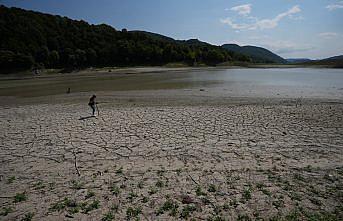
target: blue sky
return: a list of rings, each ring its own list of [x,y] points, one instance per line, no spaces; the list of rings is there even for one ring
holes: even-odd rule
[[[328,57],[343,54],[343,0],[337,0],[223,0],[100,0],[0,0],[0,4],[65,16],[75,19],[81,19],[94,24],[106,23],[118,29],[126,28],[130,30],[144,30],[158,33],[178,39],[187,39],[194,38],[214,44],[219,45],[227,43],[236,43],[242,45],[252,45],[261,46],[271,50],[285,58],[296,58],[305,57],[315,59]]]

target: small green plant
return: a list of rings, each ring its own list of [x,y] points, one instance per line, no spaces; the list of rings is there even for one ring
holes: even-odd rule
[[[208,188],[208,192],[216,192],[217,190],[216,186],[214,184],[210,184]]]
[[[123,167],[120,167],[116,172],[116,174],[123,174]]]
[[[305,171],[310,172],[314,171],[313,170],[313,167],[311,165],[307,165],[305,168]]]
[[[110,221],[114,219],[115,218],[114,214],[110,211],[111,212],[107,212],[102,218],[101,221]]]
[[[160,215],[167,211],[170,211],[170,215],[172,216],[176,216],[178,211],[178,207],[179,207],[177,203],[170,199],[167,199],[164,204],[160,207],[156,213],[156,215]]]
[[[248,188],[246,189],[245,189],[242,195],[243,199],[246,201],[250,200],[251,198],[251,192],[249,188]]]
[[[139,181],[138,185],[137,185],[139,189],[142,189],[144,186],[144,182],[143,181]]]
[[[7,183],[8,184],[10,184],[14,182],[16,178],[15,176],[12,176],[8,178]]]
[[[262,189],[264,188],[264,184],[260,183],[257,183],[256,185],[257,189],[261,190]]]
[[[16,203],[20,202],[25,201],[27,200],[27,196],[25,192],[21,193],[17,193],[14,198],[14,203]]]
[[[71,188],[74,189],[78,190],[83,188],[84,184],[78,181],[74,180],[71,182],[72,184]]]
[[[187,219],[189,218],[190,214],[194,212],[196,209],[197,208],[193,205],[186,205],[182,210],[180,216],[180,218]]]
[[[204,193],[201,187],[202,186],[197,186],[196,191],[196,195],[199,196],[205,196],[206,195],[205,191]]]
[[[34,215],[34,213],[30,212],[26,214],[25,215],[21,220],[22,221],[31,221]]]
[[[145,196],[142,198],[142,202],[145,203],[147,203],[149,200],[149,198]]]
[[[238,203],[237,199],[234,199],[230,201],[230,206],[233,206],[235,209],[238,205]]]
[[[163,181],[159,180],[156,182],[156,187],[160,188],[164,187],[164,185]]]
[[[66,206],[64,202],[65,201],[61,201],[54,203],[49,209],[49,211],[59,211],[63,210]]]
[[[176,170],[177,175],[179,176],[181,174],[182,170],[181,168],[180,168]]]
[[[114,212],[118,212],[119,206],[118,204],[113,204],[110,209],[110,210]]]
[[[45,186],[43,182],[41,181],[40,181],[35,184],[34,185],[34,189],[37,190],[45,188]]]
[[[251,219],[248,215],[244,214],[243,215],[239,214],[237,220],[238,221],[251,221]]]
[[[278,209],[281,207],[282,207],[283,203],[285,203],[281,200],[275,200],[277,201],[273,201],[272,203],[275,208]]]
[[[229,209],[230,208],[228,203],[226,201],[223,206],[223,210],[228,211]]]
[[[163,167],[162,169],[157,171],[157,175],[159,176],[163,176],[164,172],[165,174],[165,170]]]
[[[296,180],[305,182],[305,178],[300,174],[299,173],[295,173],[294,175],[294,179]]]
[[[110,191],[111,191],[113,195],[118,196],[120,192],[120,188],[115,184],[112,184],[110,187]]]
[[[150,187],[149,191],[147,192],[151,195],[152,195],[156,193],[157,193],[158,190],[154,187]]]
[[[312,197],[311,199],[310,197],[310,201],[314,204],[318,206],[321,206],[322,204],[320,200],[316,198]]]
[[[296,192],[292,192],[290,195],[290,197],[292,200],[301,201],[301,195],[300,194]]]
[[[85,199],[88,199],[95,196],[95,193],[92,191],[88,191],[85,197]]]
[[[139,207],[136,208],[130,207],[126,210],[126,216],[129,221],[132,218],[138,218],[139,214],[143,213],[142,212],[141,208]]]
[[[138,197],[137,193],[135,193],[132,191],[128,194],[130,195],[126,198],[128,199],[132,202],[133,199],[137,197]]]
[[[6,216],[10,213],[14,211],[13,208],[9,207],[3,207],[1,213],[0,211],[0,216]]]
[[[211,217],[210,217],[206,220],[209,221],[225,221],[225,219],[220,216],[213,216]]]
[[[261,189],[262,193],[263,193],[268,196],[271,196],[271,192],[267,189],[263,189],[265,188]]]
[[[100,202],[98,200],[94,200],[92,203],[85,207],[84,212],[85,213],[87,213],[93,210],[100,208]]]

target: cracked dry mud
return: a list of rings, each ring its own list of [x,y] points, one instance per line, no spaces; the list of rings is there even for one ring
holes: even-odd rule
[[[296,106],[269,104],[209,106],[204,105],[190,106],[120,106],[102,105],[100,117],[78,120],[86,115],[84,104],[44,104],[13,107],[0,107],[0,143],[1,177],[0,186],[1,220],[19,220],[26,216],[33,216],[33,220],[122,220],[139,218],[143,220],[215,219],[242,220],[265,218],[296,217],[307,220],[310,216],[342,218],[343,186],[343,104],[317,104]]]

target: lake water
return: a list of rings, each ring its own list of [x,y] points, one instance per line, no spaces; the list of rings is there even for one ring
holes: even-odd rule
[[[207,68],[201,69],[177,69],[169,70],[161,68],[133,68],[119,73],[109,72],[98,73],[88,72],[70,74],[48,75],[26,78],[10,77],[0,78],[0,96],[39,96],[65,93],[69,86],[72,92],[120,91],[133,90],[161,90],[192,91],[198,94],[201,90],[206,95],[221,96],[252,97],[256,96],[261,97],[273,97],[296,98],[300,97],[319,98],[328,98],[343,99],[343,69],[323,69],[299,68],[245,69],[247,68],[237,69]]]

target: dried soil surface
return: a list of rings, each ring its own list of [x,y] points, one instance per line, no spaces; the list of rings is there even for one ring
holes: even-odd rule
[[[280,218],[309,219],[313,217],[342,219],[343,203],[343,103],[325,103],[319,102],[289,103],[275,102],[209,105],[203,104],[183,105],[116,104],[109,102],[101,105],[100,117],[87,117],[84,103],[45,103],[0,106],[0,187],[1,220],[19,220],[33,216],[33,220],[122,220],[139,218],[143,220],[177,220],[181,219],[210,220],[239,220]]]

